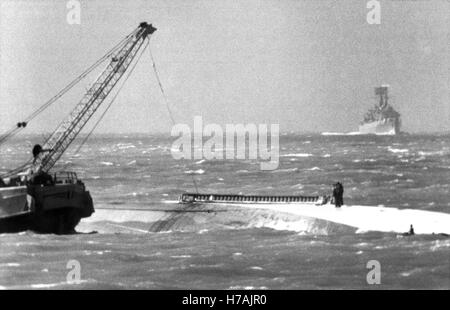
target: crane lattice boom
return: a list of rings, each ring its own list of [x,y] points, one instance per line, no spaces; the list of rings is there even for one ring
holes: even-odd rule
[[[34,173],[47,172],[52,168],[97,110],[111,91],[127,70],[148,36],[157,30],[150,24],[144,23],[140,24],[139,28],[135,32],[137,33],[131,36],[117,52],[113,56],[110,62],[104,71],[100,75],[67,118],[62,122],[44,144],[43,148],[49,150],[48,152],[42,152],[35,158],[32,169]]]

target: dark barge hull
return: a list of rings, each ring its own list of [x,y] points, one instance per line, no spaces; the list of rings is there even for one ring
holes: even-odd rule
[[[85,188],[84,184],[80,182],[73,184],[59,184],[46,186],[42,185],[32,185],[12,187],[4,187],[0,188],[0,233],[13,233],[23,231],[30,230],[40,233],[46,233],[65,234],[74,233],[76,226],[82,218],[89,217],[94,211],[92,199],[89,192]]]

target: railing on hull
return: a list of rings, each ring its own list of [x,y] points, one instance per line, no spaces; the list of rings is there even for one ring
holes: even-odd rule
[[[329,196],[274,196],[252,195],[244,195],[222,194],[203,194],[189,193],[185,193],[180,196],[179,201],[181,203],[194,203],[196,202],[205,203],[266,203],[270,204],[277,203],[296,203],[313,204],[317,205],[326,204],[329,200]]]

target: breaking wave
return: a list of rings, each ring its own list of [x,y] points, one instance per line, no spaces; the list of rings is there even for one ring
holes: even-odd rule
[[[205,172],[205,170],[201,169],[197,169],[199,170],[188,170],[183,173],[187,174],[204,174]]]
[[[410,151],[407,149],[398,149],[389,147],[387,148],[388,150],[389,151],[393,153],[407,153]]]
[[[111,162],[100,162],[101,165],[108,166],[112,166],[115,164]]]

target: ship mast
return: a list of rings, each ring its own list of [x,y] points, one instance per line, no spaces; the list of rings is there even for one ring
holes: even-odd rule
[[[382,87],[376,87],[375,90],[375,94],[379,96],[379,109],[382,110],[387,107],[388,103],[388,87],[390,86],[385,85],[380,86]]]
[[[140,49],[147,37],[157,30],[150,24],[144,22],[139,25],[135,35],[131,36],[115,54],[111,57],[111,61],[85,94],[81,100],[66,119],[61,123],[43,145],[43,149],[50,150],[47,152],[42,152],[36,156],[32,164],[32,170],[34,174],[42,172],[48,172],[55,164],[67,149],[101,105],[117,83],[127,70]]]

